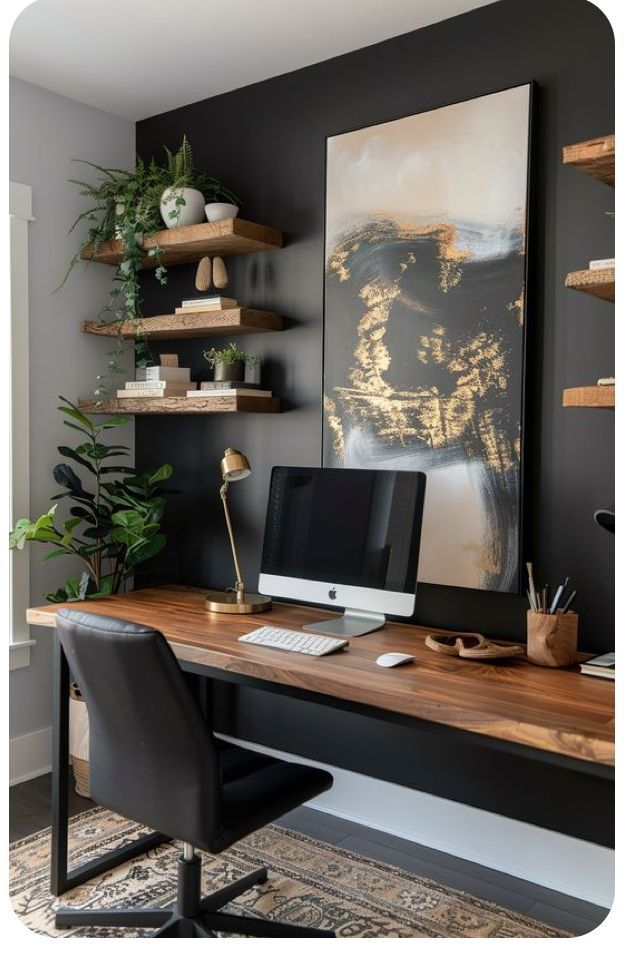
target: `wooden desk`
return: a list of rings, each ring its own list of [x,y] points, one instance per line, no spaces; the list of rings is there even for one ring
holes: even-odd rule
[[[316,659],[239,642],[237,637],[264,623],[296,628],[321,616],[321,609],[275,603],[271,612],[240,616],[217,615],[204,608],[206,590],[180,586],[164,586],[66,606],[146,624],[164,633],[184,670],[199,677],[265,687],[288,695],[327,700],[333,706],[359,707],[360,711],[393,713],[393,717],[421,725],[432,724],[437,733],[455,733],[525,753],[556,760],[562,768],[570,767],[611,780],[614,760],[614,685],[570,670],[543,669],[514,658],[499,665],[475,663],[434,653],[424,645],[424,627],[390,622],[381,630],[350,641],[349,648],[333,655]],[[155,832],[70,872],[68,868],[68,708],[69,668],[59,643],[54,645],[54,734],[52,806],[51,890],[57,895],[165,841],[165,837]],[[57,604],[28,609],[28,624],[55,628],[57,611],[65,606]],[[376,666],[377,656],[390,650],[414,654],[415,662],[392,670]]]
[[[69,606],[147,624],[163,632],[183,665],[227,672],[247,679],[261,680],[365,705],[573,758],[610,766],[614,765],[614,685],[570,670],[544,669],[515,659],[499,664],[481,664],[434,653],[424,645],[425,627],[390,622],[381,630],[351,641],[348,649],[331,656],[317,659],[241,643],[237,637],[264,623],[296,628],[322,617],[321,609],[275,603],[271,612],[237,616],[213,614],[205,610],[203,602],[207,590],[167,585]],[[376,665],[377,656],[390,650],[413,654],[416,662],[394,669],[383,669]],[[50,605],[27,610],[29,624],[54,627],[56,610],[64,606]]]

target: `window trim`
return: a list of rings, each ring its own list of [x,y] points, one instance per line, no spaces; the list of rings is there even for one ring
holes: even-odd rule
[[[33,221],[32,187],[15,182],[10,182],[10,258],[11,296],[11,417],[10,421],[11,441],[11,469],[10,528],[18,517],[29,517],[29,270],[29,251],[28,246],[29,222]],[[30,648],[36,643],[30,636],[30,628],[26,621],[26,610],[30,602],[30,563],[28,551],[10,553],[10,669],[24,668],[30,664]]]

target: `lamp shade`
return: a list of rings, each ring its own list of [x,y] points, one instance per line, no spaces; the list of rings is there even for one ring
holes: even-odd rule
[[[221,473],[225,481],[232,482],[240,480],[250,475],[251,469],[249,462],[245,455],[231,448],[227,448],[220,463]]]

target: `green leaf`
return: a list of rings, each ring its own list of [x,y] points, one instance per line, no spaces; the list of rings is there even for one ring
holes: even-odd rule
[[[128,568],[138,565],[159,553],[166,546],[166,537],[162,534],[156,534],[148,541],[146,541],[138,547],[130,550],[127,554],[126,564]]]
[[[43,563],[51,559],[61,556],[72,554],[74,554],[65,548],[59,548],[61,549],[56,549],[46,554],[41,561]]]
[[[154,472],[148,480],[149,486],[158,484],[158,483],[166,480],[172,476],[173,470],[172,465],[168,464],[164,464]]]
[[[108,429],[120,426],[126,424],[130,421],[130,418],[125,416],[114,416],[101,423],[97,426],[101,429]]]
[[[77,451],[67,446],[58,446],[57,450],[62,455],[73,460],[81,465],[90,472],[97,476],[97,472],[94,466],[80,455]]]
[[[58,410],[75,419],[86,428],[93,430],[93,424],[90,419],[81,412],[76,406],[72,406],[70,402],[67,403],[72,407],[62,406],[58,406]]]

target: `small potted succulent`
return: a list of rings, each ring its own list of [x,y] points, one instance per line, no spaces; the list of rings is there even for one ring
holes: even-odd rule
[[[175,155],[165,146],[166,160],[165,167],[155,169],[161,176],[166,186],[160,198],[160,211],[167,228],[187,226],[203,222],[205,218],[205,210],[207,199],[213,201],[228,200],[235,206],[238,199],[234,193],[226,188],[216,179],[195,171],[192,149],[185,135],[181,145]],[[234,209],[237,214],[236,205]]]
[[[204,356],[214,371],[214,381],[244,381],[245,375],[245,366],[249,355],[237,348],[236,344],[232,343],[223,349],[212,349],[204,352]]]
[[[259,357],[255,356],[247,356],[245,361],[244,376],[244,381],[248,384],[260,385],[261,376],[261,361]]]

